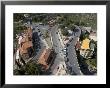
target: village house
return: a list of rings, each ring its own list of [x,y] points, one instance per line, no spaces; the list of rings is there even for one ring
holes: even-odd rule
[[[45,48],[39,58],[37,62],[38,62],[38,64],[42,65],[42,69],[45,70],[47,70],[51,64],[55,57],[55,53],[53,49],[47,49]]]
[[[90,27],[83,27],[81,28],[83,32],[89,31],[88,32],[90,33],[92,28]]]
[[[75,43],[75,50],[77,50],[77,51],[81,49],[81,45],[80,41],[77,41],[76,45]]]
[[[81,55],[85,58],[90,58],[93,54],[95,46],[97,46],[92,42],[95,40],[91,40],[87,38],[86,39],[82,41],[81,48],[79,44],[79,47],[78,45],[76,46],[80,48],[80,55]]]
[[[89,36],[89,37],[92,41],[92,39],[95,41],[97,41],[97,36],[96,32],[91,32]]]
[[[82,41],[81,47],[80,54],[81,55],[86,58],[87,55],[90,49],[89,45],[90,43],[90,41],[87,37],[86,39]]]
[[[23,34],[22,32],[22,36],[21,34],[18,39],[18,43],[19,47],[18,46],[19,52],[19,57],[20,57],[25,61],[31,57],[33,53],[34,50],[33,49],[32,36],[32,32],[31,28],[28,27],[26,31],[25,29]]]

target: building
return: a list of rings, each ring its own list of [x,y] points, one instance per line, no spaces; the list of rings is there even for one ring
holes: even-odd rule
[[[15,44],[17,46],[15,50],[14,48],[15,54],[14,56],[15,60],[15,62],[14,60],[15,64],[15,70],[17,67],[17,69],[21,68],[21,65],[22,67],[25,63],[26,65],[26,62],[33,56],[34,48],[33,50],[32,36],[32,31],[30,27],[26,28],[28,29],[24,29],[24,32],[19,34],[16,34],[17,37],[15,38],[19,41],[17,41],[17,45]]]
[[[83,40],[81,47],[80,54],[81,55],[85,58],[91,58],[91,56],[92,56],[96,46],[93,42],[93,40],[90,40],[86,38],[87,39]]]
[[[81,48],[81,44],[78,40],[75,46],[75,50],[80,50]]]
[[[20,53],[21,57],[25,60],[30,58],[32,56],[33,50],[33,45],[31,41],[26,41],[28,42],[25,42],[22,44],[21,45],[19,48],[20,49]]]
[[[31,27],[28,27],[27,32],[27,36],[32,39],[32,31]]]
[[[90,32],[92,28],[90,27],[83,27],[81,28],[83,32],[84,30],[86,32],[87,30],[90,34]]]
[[[47,70],[52,63],[53,59],[54,61],[55,55],[54,50],[52,49],[44,49],[44,50],[39,58],[37,62],[38,62],[38,64],[42,65],[42,69],[45,70]]]
[[[90,44],[90,48],[93,52],[96,45],[95,44],[91,42]]]
[[[90,33],[89,37],[92,41],[92,39],[95,41],[97,41],[97,36],[96,32],[92,32],[93,33]]]
[[[73,33],[73,31],[69,30],[68,31],[69,35],[72,35]]]
[[[85,59],[88,54],[90,50],[89,43],[90,45],[90,41],[87,37],[86,39],[82,41],[80,53],[80,55],[82,55]]]
[[[24,61],[28,59],[32,56],[34,50],[33,49],[32,36],[32,32],[31,28],[28,27],[27,30],[26,29],[22,35],[22,38],[20,38],[19,45],[19,49],[20,55],[23,59]]]
[[[50,27],[53,27],[55,24],[55,19],[54,21],[53,19],[48,22],[48,23]]]
[[[86,39],[82,41],[81,49],[85,50],[90,49],[89,46],[90,41],[87,37]]]

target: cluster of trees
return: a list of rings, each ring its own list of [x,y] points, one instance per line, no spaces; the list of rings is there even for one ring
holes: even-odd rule
[[[21,68],[17,69],[14,70],[14,75],[40,75],[42,73],[41,68],[42,67],[34,62],[29,62],[27,63],[23,66]]]
[[[37,14],[35,13],[27,13],[29,14],[23,13],[14,13],[14,22],[16,22],[23,21],[24,23],[24,21],[29,19],[32,18],[32,21],[35,22],[41,22],[46,23],[47,22],[47,18],[48,14],[44,14],[40,13],[42,14],[38,13]]]
[[[95,29],[96,29],[97,21],[97,14],[93,13],[94,14],[90,13],[75,13],[71,14],[57,14],[58,19],[57,20],[58,25],[59,23],[59,28],[63,29],[61,30],[62,32],[62,34],[67,35],[68,35],[68,32],[67,32],[68,29],[71,30],[74,31],[75,27],[74,25],[81,26],[90,26]],[[85,35],[81,36],[81,38],[84,38],[88,36],[88,33],[87,35],[83,36]],[[65,27],[69,28],[67,29],[65,29]]]
[[[62,24],[67,27],[68,27],[72,24],[74,24],[80,26],[90,26],[96,29],[97,23],[97,14],[95,13],[68,13],[70,14],[66,13],[57,13],[51,14],[37,13],[38,14],[34,13],[28,13],[28,17],[32,17],[32,20],[35,22],[44,22],[44,23],[48,21],[52,18],[55,18],[55,20],[58,16],[59,18],[58,17],[57,21],[58,24]],[[19,21],[25,19],[25,18],[24,14],[26,13],[14,13],[14,21]]]
[[[26,28],[26,26],[18,25],[18,23],[16,23],[16,26],[14,23],[14,27],[13,31],[14,29],[13,36],[14,34],[14,39],[13,43],[15,43],[13,45],[14,49],[18,47],[17,45],[17,41],[18,41],[16,37],[16,34],[20,34],[23,33],[23,32]]]
[[[46,21],[46,15],[35,15],[37,16],[33,16],[32,19],[33,22],[39,22],[46,23],[47,19]]]
[[[16,39],[16,34],[24,33],[23,32],[24,30],[28,28],[26,26],[18,25],[14,25],[14,39]]]
[[[68,36],[69,34],[67,29],[61,29],[61,31],[63,35],[64,36]]]
[[[24,19],[25,17],[24,18],[24,13],[15,13],[13,14],[14,18],[13,16],[14,20],[14,22],[18,22]]]
[[[97,59],[88,59],[84,61],[86,62],[85,63],[92,67],[92,68],[97,67]]]
[[[89,38],[90,33],[86,30],[85,34],[83,31],[80,36],[80,41],[82,41],[87,38]]]
[[[44,35],[45,38],[48,38],[49,36],[49,32],[47,30]]]
[[[94,44],[95,44],[94,49],[94,50],[91,57],[86,59],[85,58],[85,63],[89,65],[90,67],[95,68],[93,67],[97,68],[97,42],[93,40],[90,41]]]
[[[59,17],[58,21],[57,21],[59,24],[62,24],[63,23],[65,26],[68,26],[72,24],[78,25],[78,26],[90,26],[91,25],[92,26],[93,25],[94,26],[91,22],[93,22],[94,23],[95,22],[96,23],[97,22],[97,18],[96,17],[97,17],[97,14],[94,13],[92,14],[92,13],[72,13],[72,14],[60,14],[60,15],[58,15]],[[89,25],[89,24],[91,24]]]

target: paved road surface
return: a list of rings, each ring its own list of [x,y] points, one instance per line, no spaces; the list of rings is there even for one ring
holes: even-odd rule
[[[66,63],[68,67],[72,67],[72,71],[70,71],[74,73],[72,74],[81,75],[82,73],[80,70],[78,62],[76,55],[76,52],[74,46],[77,41],[77,38],[80,36],[81,32],[80,28],[77,27],[77,32],[72,33],[76,35],[73,35],[73,39],[70,43],[69,41],[69,46],[67,48],[68,56],[67,57],[69,60],[70,61]]]
[[[43,51],[46,47],[46,45],[43,40],[44,40],[42,36],[39,36],[38,28],[39,30],[43,30],[41,29],[45,27],[41,26],[38,24],[33,23],[31,26],[32,26],[33,29],[34,27],[33,34],[34,45],[35,53],[35,57],[34,55],[33,60],[38,60],[39,57]],[[39,26],[40,26],[40,27],[39,28]]]
[[[50,30],[51,34],[53,43],[53,49],[55,49],[55,51],[57,54],[56,58],[55,59],[54,63],[52,67],[52,70],[54,70],[54,69],[57,65],[61,63],[65,63],[63,54],[62,50],[63,48],[60,41],[59,42],[59,37],[57,33],[55,32],[58,32],[58,26],[54,26],[51,28],[51,32]]]
[[[81,74],[77,59],[76,54],[76,50],[75,52],[74,46],[76,42],[78,37],[80,36],[81,32],[81,31],[78,27],[77,30],[74,34],[73,36],[73,40],[71,41],[69,46],[67,48],[68,56],[67,56],[69,59],[69,63],[68,61],[67,66],[71,66],[72,68],[72,72],[73,72],[78,75],[80,75]],[[59,42],[59,37],[57,33],[55,32],[58,32],[58,26],[53,26],[50,31],[51,33],[53,44],[53,49],[54,47],[56,54],[57,52],[57,55],[55,59],[54,64],[52,66],[52,70],[54,70],[54,69],[57,65],[61,63],[65,63],[63,54],[62,50],[63,48],[60,41]],[[40,29],[40,31],[49,29],[49,26],[48,25],[44,26],[36,24],[32,24],[32,27],[36,28],[35,29],[34,33],[35,32],[38,33],[38,29]],[[39,38],[40,39],[40,43],[39,44],[41,45],[41,49],[39,49],[39,52],[38,50],[37,54],[34,59],[37,59],[41,53],[45,45],[42,45],[45,43],[42,42],[42,38],[37,34],[36,38]],[[38,42],[37,40],[36,42]]]

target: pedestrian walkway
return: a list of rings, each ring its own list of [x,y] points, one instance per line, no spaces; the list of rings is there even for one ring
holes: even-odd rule
[[[55,68],[53,71],[53,75],[67,75],[66,66],[64,63],[59,63]]]
[[[45,39],[41,39],[41,40],[45,45],[47,50],[49,47]]]
[[[65,46],[62,38],[61,30],[59,28],[58,30],[58,34],[62,47],[64,47]]]

